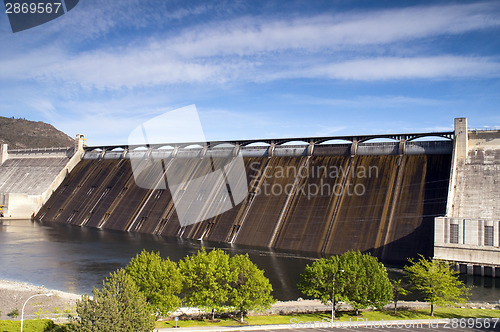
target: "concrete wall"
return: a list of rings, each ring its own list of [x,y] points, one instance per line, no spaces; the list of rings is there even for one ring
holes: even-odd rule
[[[468,151],[467,158],[461,160],[457,159],[456,169],[455,190],[454,194],[451,198],[452,204],[451,211],[448,211],[448,216],[452,217],[461,218],[493,219],[500,218],[500,131],[471,131],[468,135]]]
[[[33,195],[23,194],[9,193],[4,195],[4,205],[6,206],[4,209],[4,216],[8,218],[19,219],[28,219],[40,208],[42,204],[42,200],[41,195]]]
[[[3,209],[4,218],[25,219],[34,216],[71,171],[81,159],[83,155],[83,136],[76,141],[75,145],[76,149],[59,148],[39,149],[12,150],[5,154],[3,151],[7,151],[7,146],[2,146],[2,154],[7,158],[2,160],[0,167],[0,205],[6,205]]]
[[[495,276],[495,270],[500,267],[500,131],[496,130],[488,131],[466,131],[467,122],[465,118],[455,119],[455,137],[447,208],[445,217],[435,218],[435,232],[434,257],[441,259],[458,262],[466,267],[464,271],[473,274],[484,273],[485,269],[493,271],[490,275]],[[485,226],[493,228],[493,245],[485,245]],[[451,233],[458,229],[458,240],[453,243],[449,240],[456,235]]]
[[[0,164],[1,166],[6,159],[7,161],[8,155],[8,151],[7,153],[8,145],[6,144],[1,144],[0,147]]]
[[[434,257],[438,259],[442,259],[450,261],[454,261],[460,264],[476,265],[482,267],[486,266],[491,267],[500,267],[500,220],[474,219],[454,218],[440,217],[435,219],[435,236]],[[492,242],[488,243],[485,235],[487,226],[492,231]]]
[[[66,157],[49,157],[45,158],[20,158],[7,160],[0,168],[0,193],[23,193],[33,195],[39,195],[46,191],[54,179],[66,165],[69,159]]]

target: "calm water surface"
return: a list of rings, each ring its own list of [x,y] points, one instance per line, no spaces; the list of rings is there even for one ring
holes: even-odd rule
[[[299,276],[306,265],[311,263],[314,257],[296,253],[285,253],[259,248],[240,247],[228,245],[161,237],[152,235],[110,231],[67,225],[34,222],[27,220],[0,221],[0,279],[16,280],[44,286],[48,288],[77,293],[90,293],[94,286],[100,286],[104,278],[112,271],[125,266],[131,258],[143,249],[150,251],[159,251],[162,257],[177,261],[189,254],[194,254],[203,246],[207,248],[220,247],[232,255],[248,253],[251,259],[263,270],[273,285],[275,297],[280,300],[291,300],[303,296],[296,288]],[[493,302],[500,301],[500,278],[464,277],[468,285],[474,285],[472,299]],[[400,274],[397,269],[390,269],[390,274]]]

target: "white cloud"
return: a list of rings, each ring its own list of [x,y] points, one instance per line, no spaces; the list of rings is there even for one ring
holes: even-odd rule
[[[178,84],[217,84],[245,82],[257,82],[296,78],[319,78],[365,81],[403,79],[439,79],[477,77],[500,77],[500,63],[489,57],[468,57],[451,55],[427,57],[383,57],[359,59],[312,65],[310,59],[304,62],[297,60],[293,65],[287,66],[274,65],[274,61],[259,64],[241,60],[224,61],[220,59],[196,60],[185,61],[173,57],[166,52],[135,49],[122,51],[102,51],[87,53],[74,57],[63,55],[60,51],[42,52],[46,57],[34,57],[33,53],[3,63],[6,69],[2,74],[3,78],[16,79],[36,79],[43,82],[60,81],[87,88],[108,89],[132,88]]]
[[[60,81],[67,83],[75,84],[84,88],[111,89],[143,87],[172,84],[199,83],[220,84],[238,78],[242,72],[247,72],[254,65],[245,61],[223,61],[215,59],[211,61],[200,59],[192,59],[187,61],[174,57],[166,50],[152,50],[148,48],[132,48],[124,50],[102,50],[73,55],[56,48],[46,48],[7,60],[0,60],[0,78],[12,80],[26,80],[35,79],[43,82]]]
[[[49,46],[27,52],[15,54],[9,54],[0,58],[0,78],[12,80],[13,79],[18,79],[22,80],[27,79],[32,79],[41,69],[53,66],[65,60],[66,56],[65,51],[58,47]]]
[[[216,81],[226,78],[222,68],[209,63],[184,62],[174,58],[162,52],[154,52],[136,50],[124,54],[115,51],[90,53],[75,57],[61,63],[52,65],[41,70],[38,75],[43,78],[54,78],[76,83],[84,87],[103,89],[108,88],[114,89],[119,88],[132,88],[138,86],[146,86],[170,84]]]
[[[371,50],[374,45],[378,46],[411,41],[421,38],[460,33],[500,26],[499,6],[493,2],[460,5],[422,6],[332,15],[322,15],[290,20],[249,17],[239,18],[229,21],[220,21],[189,28],[174,36],[152,37],[145,41],[132,40],[127,47],[110,47],[80,52],[62,48],[56,43],[22,55],[6,57],[0,60],[0,78],[23,80],[35,79],[44,83],[68,84],[89,89],[123,89],[181,84],[215,84],[257,82],[294,78],[318,78],[367,81],[399,79],[439,79],[473,77],[498,77],[500,73],[500,63],[493,58],[450,55],[421,55],[403,56],[396,54],[374,57]],[[139,2],[132,0],[123,4],[125,13],[113,15],[105,26],[96,28],[96,33],[110,29],[128,17],[137,25],[143,24],[139,16],[130,12]],[[175,18],[208,10],[204,7],[170,13]],[[102,12],[106,7],[96,11],[97,21],[105,21]],[[76,22],[83,22],[81,16],[76,16]],[[345,47],[349,52],[337,52]]]
[[[44,25],[43,34],[52,34],[51,37],[65,39],[65,42],[72,42],[90,39],[95,39],[115,29],[125,27],[133,31],[145,28],[149,25],[154,24],[157,28],[166,26],[173,21],[178,21],[190,16],[195,16],[204,14],[213,7],[213,5],[204,3],[196,5],[183,4],[183,8],[177,8],[177,6],[171,2],[164,0],[147,0],[147,4],[144,0],[126,0],[114,1],[98,0],[88,1],[80,1],[76,8],[56,20]]]
[[[488,58],[453,56],[435,56],[433,57],[416,57],[412,58],[384,57],[346,61],[337,63],[327,64],[299,71],[295,74],[299,77],[323,78],[366,81],[396,79],[421,79],[475,77],[500,77],[500,63],[496,62],[492,59]],[[284,75],[294,75],[293,71]]]
[[[353,14],[325,15],[289,20],[248,17],[225,22],[218,22],[194,28],[182,33],[177,37],[165,41],[164,45],[184,57],[197,57],[221,55],[250,55],[268,52],[292,50],[314,51],[320,49],[337,49],[347,47],[405,42],[420,38],[459,33],[500,26],[499,6],[493,3],[479,3],[475,4],[415,7],[374,11]]]
[[[47,99],[37,98],[32,100],[28,100],[27,103],[32,107],[41,113],[46,118],[52,119],[57,114],[56,109],[51,101]]]
[[[312,105],[330,106],[336,108],[365,109],[376,108],[380,107],[387,108],[398,108],[410,106],[439,107],[450,107],[451,103],[450,101],[438,99],[413,97],[401,95],[383,95],[377,96],[367,95],[348,98],[326,98],[314,97],[306,95],[301,95],[296,94],[292,95],[282,95],[288,103]]]

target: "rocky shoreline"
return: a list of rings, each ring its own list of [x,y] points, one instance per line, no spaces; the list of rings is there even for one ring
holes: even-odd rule
[[[51,290],[41,286],[36,286],[31,284],[13,281],[4,280],[0,280],[0,320],[13,319],[20,319],[23,305],[30,296],[37,294],[45,294],[52,293],[52,296],[38,296],[30,299],[25,308],[24,315],[24,319],[32,319],[40,317],[66,317],[68,312],[74,312],[76,301],[82,295],[64,292],[56,290]],[[9,316],[16,308],[18,312],[18,317]]]

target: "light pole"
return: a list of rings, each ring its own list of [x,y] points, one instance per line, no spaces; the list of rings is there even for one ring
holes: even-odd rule
[[[333,282],[332,299],[332,312],[331,317],[332,325],[335,318],[335,281],[337,273],[342,272],[344,272],[344,270],[339,270],[335,272],[333,276]]]
[[[45,296],[49,297],[53,295],[53,293],[48,293],[46,294],[36,294],[29,297],[24,303],[22,308],[21,323],[21,332],[23,331],[23,327],[24,311],[26,305],[29,300],[37,296]]]

